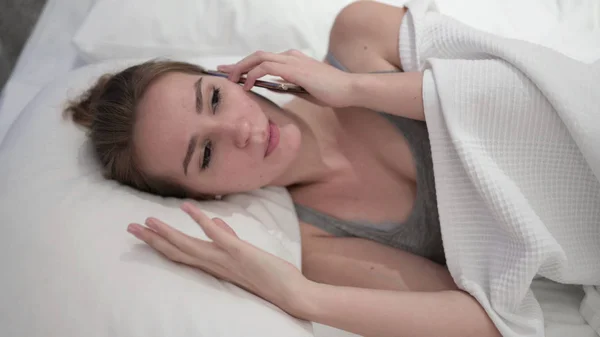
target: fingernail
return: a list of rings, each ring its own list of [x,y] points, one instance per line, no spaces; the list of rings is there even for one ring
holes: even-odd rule
[[[157,226],[156,221],[152,218],[148,218],[147,220],[146,218],[145,224],[150,228],[154,230],[157,230]]]
[[[191,206],[188,202],[184,202],[181,206],[181,209],[186,212],[190,212],[191,210]]]
[[[127,231],[130,233],[136,236],[136,237],[140,234],[141,230],[141,229],[137,227],[140,227],[134,224],[130,224],[129,226],[128,224]]]

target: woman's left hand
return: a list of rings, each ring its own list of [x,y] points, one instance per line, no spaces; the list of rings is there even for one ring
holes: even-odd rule
[[[138,224],[129,224],[128,231],[171,260],[200,269],[216,277],[235,284],[276,305],[294,316],[302,297],[302,291],[309,282],[296,267],[284,260],[268,253],[240,239],[226,223],[217,218],[211,219],[190,203],[184,203],[181,208],[200,225],[205,233],[213,242],[207,241],[189,236],[175,229],[158,219],[150,218],[146,220],[146,227]]]
[[[250,90],[257,79],[267,75],[278,76],[286,81],[303,87],[312,97],[303,97],[307,94],[298,94],[298,96],[308,99],[321,105],[339,108],[351,106],[351,86],[352,74],[338,69],[330,65],[312,58],[296,50],[290,50],[282,53],[274,53],[258,51],[248,56],[235,64],[227,65],[220,65],[217,70],[228,73],[230,80],[237,83],[242,74],[247,74],[243,89]]]

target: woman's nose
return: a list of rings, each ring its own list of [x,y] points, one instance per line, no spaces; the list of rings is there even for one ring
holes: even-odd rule
[[[222,137],[231,139],[231,140],[237,147],[242,148],[246,147],[250,143],[252,135],[253,128],[251,123],[246,119],[243,118],[238,120],[221,123],[218,128],[220,133]]]

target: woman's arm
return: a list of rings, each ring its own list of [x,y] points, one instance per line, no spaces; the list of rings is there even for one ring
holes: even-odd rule
[[[358,74],[353,74],[351,89],[352,106],[362,107],[376,111],[380,111],[417,120],[424,120],[424,112],[422,94],[422,84],[423,74],[420,72],[403,72],[400,73]]]
[[[398,49],[398,31],[407,9],[369,1],[358,1],[344,8],[337,16],[330,34],[329,53],[350,72],[344,73],[307,57],[296,51],[290,51],[278,54],[262,52],[254,53],[234,65],[220,65],[219,70],[230,73],[230,79],[236,83],[242,74],[247,73],[245,88],[249,90],[257,79],[265,75],[281,76],[286,80],[304,87],[320,104],[335,107],[356,106],[418,120],[424,120],[422,96],[422,74],[418,72],[398,72],[401,67]],[[373,73],[371,72],[393,71],[393,73]]]
[[[399,28],[408,9],[370,1],[358,1],[344,8],[338,15],[330,32],[329,53],[350,72],[354,73],[351,88],[351,99],[350,105],[388,113],[419,120],[424,120],[422,97],[422,74],[418,72],[410,73],[397,73],[402,67],[399,52]],[[377,74],[366,74],[374,72],[389,72]]]
[[[368,337],[402,336],[419,337],[443,336],[448,337],[500,337],[501,335],[483,309],[473,297],[461,291],[455,290],[435,292],[408,292],[367,289],[326,285],[313,282],[307,285],[298,295],[297,306],[292,314],[303,319],[331,326]]]
[[[303,245],[302,256],[302,272],[309,279],[316,282],[333,285],[401,291],[430,291],[453,290],[458,289],[447,268],[427,259],[407,252],[366,239],[350,237],[334,237],[308,224],[301,222],[300,227]]]
[[[309,280],[293,265],[240,239],[223,220],[209,218],[192,204],[184,203],[182,207],[202,228],[207,237],[213,241],[206,241],[191,237],[154,218],[147,219],[145,227],[135,223],[128,226],[128,231],[173,261],[193,266],[237,285],[278,306],[287,312],[299,318],[324,324],[366,336],[456,336],[464,337],[473,336],[482,337],[499,335],[492,322],[474,298],[463,292],[456,290],[429,292],[412,292],[368,289],[320,284]]]
[[[312,281],[299,291],[292,314],[300,318],[332,326],[365,336],[462,336],[499,336],[497,330],[477,301],[457,288],[446,268],[424,258],[368,240],[356,238],[333,237],[322,234],[309,224],[301,223],[301,231],[303,243],[303,274]]]

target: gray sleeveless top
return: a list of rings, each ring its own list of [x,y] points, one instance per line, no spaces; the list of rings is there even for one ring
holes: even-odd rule
[[[380,223],[376,224],[361,220],[349,221],[339,219],[317,211],[311,208],[296,203],[295,207],[299,220],[322,229],[336,236],[357,237],[368,239],[425,257],[439,263],[445,264],[445,259],[442,242],[435,190],[430,144],[426,126],[424,122],[393,115],[380,113],[384,116],[402,132],[410,147],[416,166],[416,181],[417,191],[413,209],[405,222],[401,223]],[[326,59],[335,67],[347,71],[330,53]]]

